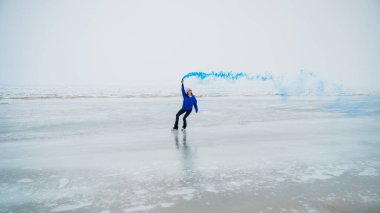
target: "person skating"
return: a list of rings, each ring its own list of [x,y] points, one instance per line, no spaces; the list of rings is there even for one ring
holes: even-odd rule
[[[181,89],[183,98],[183,102],[182,107],[178,112],[176,115],[176,118],[174,126],[172,130],[178,130],[178,124],[179,118],[184,112],[185,114],[183,117],[183,122],[182,131],[184,131],[186,129],[187,125],[186,119],[190,114],[192,111],[193,105],[197,114],[198,110],[198,109],[196,97],[192,94],[192,91],[189,87],[185,92],[184,83],[183,85],[184,79],[182,79],[181,82]]]

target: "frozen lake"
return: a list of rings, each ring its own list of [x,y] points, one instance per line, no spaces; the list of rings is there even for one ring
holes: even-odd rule
[[[0,99],[0,212],[161,212],[378,212],[380,207],[380,98],[375,96],[327,97],[290,97],[286,99],[275,96],[256,97],[198,97],[199,113],[192,112],[188,119],[188,129],[186,133],[171,133],[175,115],[181,105],[181,98],[94,98]]]

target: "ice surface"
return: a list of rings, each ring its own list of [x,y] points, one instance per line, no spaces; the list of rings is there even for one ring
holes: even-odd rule
[[[179,195],[184,195],[191,194],[196,190],[189,188],[184,188],[180,189],[171,191],[168,191],[167,194],[172,196]]]
[[[137,206],[124,209],[124,212],[128,212],[127,213],[131,212],[142,211],[146,211],[154,208],[156,206],[154,205],[149,205],[145,206],[141,205],[142,206]]]
[[[167,208],[175,204],[176,203],[167,203],[163,202],[165,203],[160,203],[160,206],[164,208]]]
[[[66,178],[61,178],[63,179],[60,179],[59,187],[57,188],[62,188],[66,186],[69,182],[70,181]]]
[[[181,98],[107,98],[45,99],[0,99],[0,112],[0,212],[58,212],[62,211],[85,212],[377,212],[380,206],[380,102],[377,96],[329,97],[294,97],[286,100],[276,97],[238,97],[198,98],[200,113],[192,112],[188,119],[188,128],[186,133],[170,131],[174,121],[174,116],[181,104]]]
[[[78,203],[80,204],[66,205],[59,206],[53,209],[50,210],[53,212],[59,212],[75,210],[81,208],[91,205],[91,203]]]

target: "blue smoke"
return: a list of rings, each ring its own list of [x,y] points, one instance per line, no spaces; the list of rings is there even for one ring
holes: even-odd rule
[[[233,72],[225,72],[221,71],[219,72],[211,72],[207,73],[203,72],[191,72],[187,74],[183,77],[185,79],[191,77],[196,77],[203,80],[203,79],[211,77],[218,78],[226,79],[231,80],[237,80],[243,78],[249,80],[259,80],[263,81],[272,80],[274,79],[272,75],[268,74],[263,75],[259,75],[251,76],[246,73],[242,72],[235,73]]]
[[[258,75],[250,75],[244,72],[213,72],[206,73],[204,72],[190,72],[183,77],[184,79],[192,77],[195,77],[201,80],[208,78],[216,78],[234,81],[242,79],[247,80],[253,80],[271,83],[273,87],[275,94],[280,96],[284,101],[290,96],[303,96],[314,95],[318,96],[333,95],[337,97],[335,101],[326,105],[322,106],[322,109],[329,111],[337,111],[345,114],[354,115],[359,115],[368,111],[368,109],[374,105],[379,103],[380,97],[376,101],[362,100],[362,102],[357,102],[346,96],[352,94],[352,93],[342,87],[341,85],[329,84],[325,81],[319,79],[317,75],[313,72],[305,71],[301,70],[298,74],[294,81],[286,81],[280,76],[274,76],[270,74]]]
[[[204,80],[208,78],[214,79],[215,78],[223,79],[233,81],[242,80],[240,79],[258,81],[271,83],[275,94],[284,97],[292,96],[313,95],[321,96],[324,95],[337,95],[337,96],[350,94],[350,92],[339,85],[329,84],[325,81],[319,79],[317,75],[313,72],[301,70],[298,74],[294,81],[286,81],[280,76],[275,76],[271,74],[263,74],[251,75],[244,72],[223,72],[225,71],[215,72],[213,71],[208,73],[202,72],[190,72],[183,76],[184,79],[192,77],[196,77],[200,80]]]
[[[242,79],[249,80],[253,80],[265,82],[271,82],[275,91],[275,94],[285,98],[289,96],[307,95],[310,94],[322,95],[325,93],[325,89],[326,85],[324,81],[318,79],[316,75],[312,72],[302,71],[298,74],[298,76],[294,82],[283,82],[283,78],[274,76],[271,74],[265,74],[251,75],[244,72],[236,72],[238,73],[230,72],[222,72],[224,71],[216,72],[212,72],[207,73],[203,72],[191,72],[187,74],[183,77],[184,79],[192,77],[195,77],[201,80],[208,78],[217,78],[234,81]]]

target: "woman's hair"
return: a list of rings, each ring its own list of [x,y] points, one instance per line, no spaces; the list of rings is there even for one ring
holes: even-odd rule
[[[194,94],[192,92],[191,88],[186,88],[186,94],[188,95],[189,90],[193,96]]]

